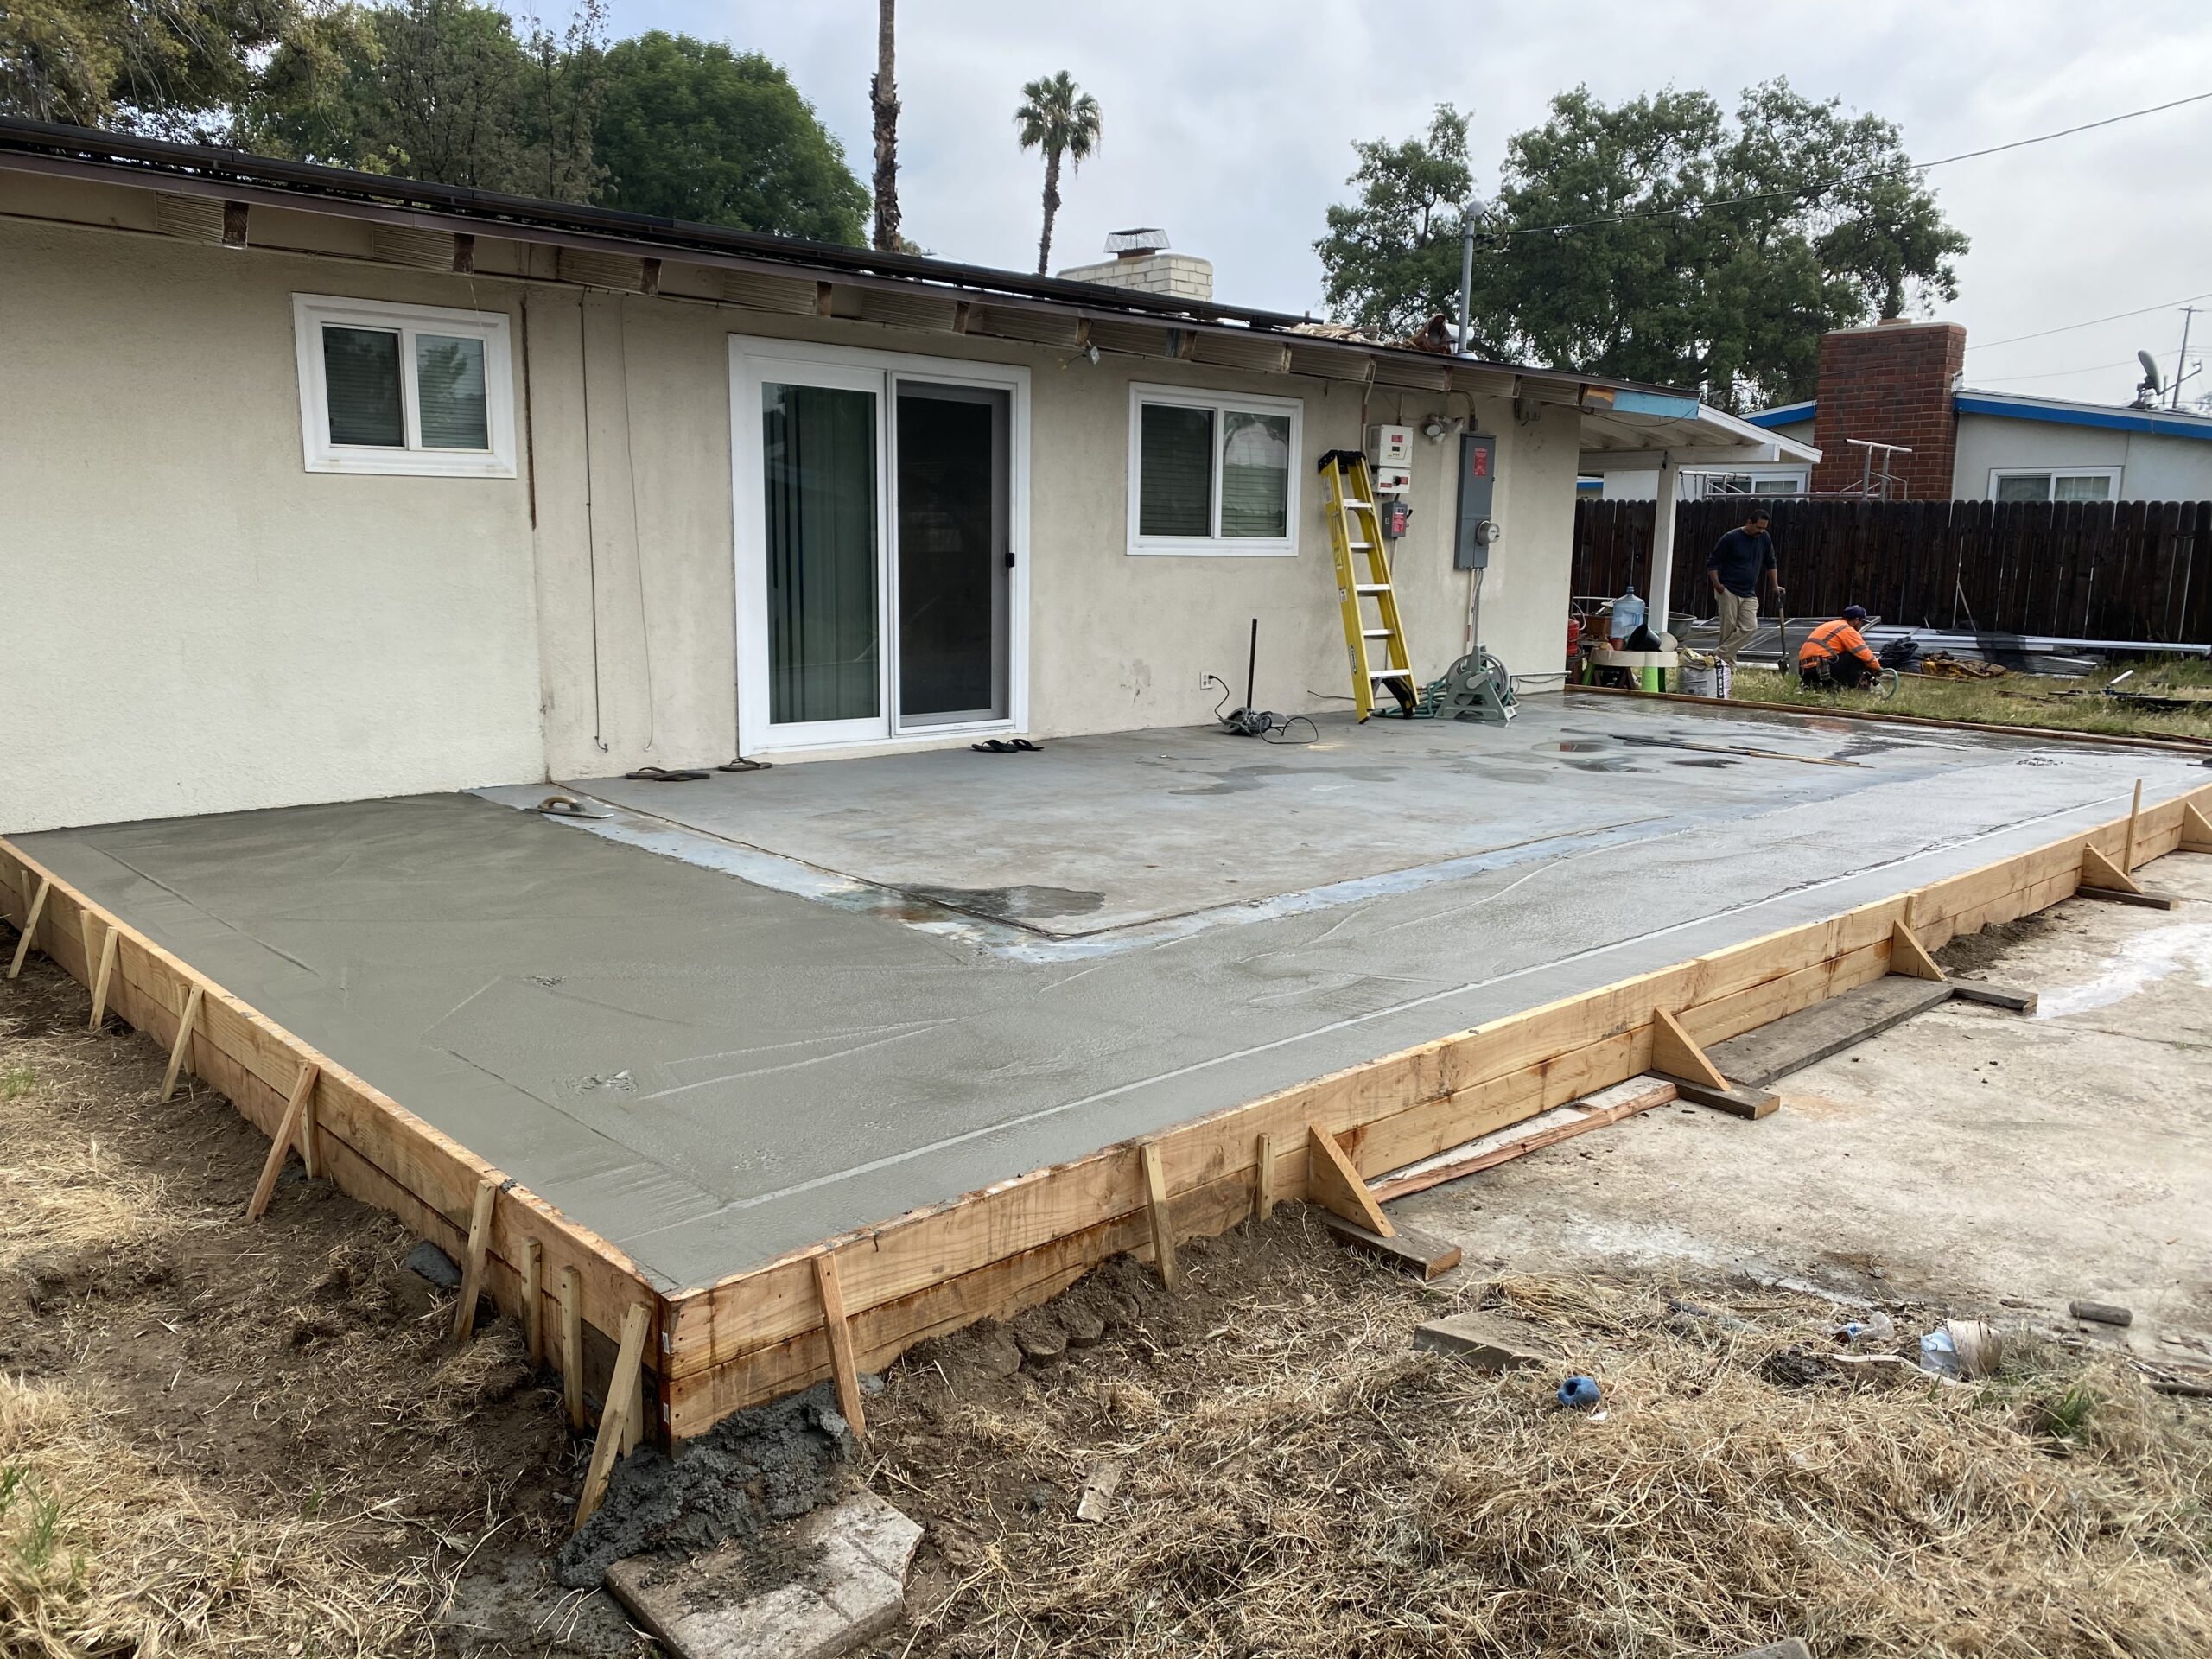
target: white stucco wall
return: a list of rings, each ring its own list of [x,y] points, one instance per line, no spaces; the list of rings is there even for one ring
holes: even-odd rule
[[[485,270],[500,256],[481,243],[475,276],[0,219],[0,288],[22,319],[0,365],[0,464],[11,507],[0,522],[10,610],[46,620],[0,659],[0,830],[351,798],[727,760],[737,741],[728,340],[734,333],[1022,365],[1032,372],[1029,731],[1041,737],[1205,721],[1215,707],[1210,671],[1241,690],[1249,620],[1262,623],[1257,701],[1284,714],[1345,708],[1350,683],[1316,463],[1324,450],[1357,446],[1366,422],[1467,415],[1468,399],[1309,379],[1109,354],[1099,364],[1013,341],[703,303],[710,273],[668,266],[660,298],[522,283]],[[303,470],[290,296],[300,291],[505,311],[512,318],[522,471],[514,480],[330,476]],[[1298,553],[1290,558],[1130,556],[1127,550],[1129,384],[1135,380],[1300,398],[1305,409]],[[1497,436],[1496,543],[1480,593],[1481,639],[1536,691],[1559,683],[1579,445],[1574,411],[1476,400],[1474,429]],[[1416,444],[1413,531],[1397,548],[1396,573],[1417,672],[1433,677],[1465,650],[1472,583],[1450,566],[1455,439]]]
[[[1974,414],[1958,416],[1954,493],[1961,499],[1989,499],[1991,470],[2119,467],[2122,469],[2116,500],[2195,501],[2212,499],[2212,442]]]
[[[0,655],[0,831],[447,789],[536,775],[542,770],[536,612],[525,489],[521,480],[310,475],[303,467],[290,296],[336,285],[329,262],[0,220],[0,285],[6,320],[0,365],[0,555],[10,629]],[[445,304],[466,303],[449,283],[398,270],[344,270],[355,292]]]

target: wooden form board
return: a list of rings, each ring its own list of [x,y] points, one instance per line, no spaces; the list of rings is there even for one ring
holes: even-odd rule
[[[1221,1233],[1252,1213],[1263,1135],[1272,1149],[1271,1197],[1310,1198],[1310,1133],[1326,1130],[1363,1175],[1402,1166],[1646,1071],[1662,1010],[1700,1046],[1736,1035],[1891,972],[1896,926],[1907,920],[1923,948],[2052,906],[2075,892],[2086,849],[2121,856],[2128,823],[2125,817],[1918,889],[1472,1028],[1231,1108],[1154,1137],[1177,1238]],[[709,1287],[662,1294],[626,1257],[518,1186],[499,1192],[486,1277],[493,1294],[512,1306],[526,1239],[541,1241],[543,1318],[558,1322],[558,1287],[572,1270],[588,1323],[612,1334],[634,1301],[652,1308],[661,1440],[695,1438],[727,1414],[833,1375],[816,1258],[832,1253],[855,1364],[874,1370],[922,1339],[1043,1302],[1116,1254],[1153,1255],[1152,1210],[1136,1147],[1122,1143],[789,1255]],[[218,988],[207,986],[194,1065],[265,1132],[273,1129],[301,1063],[321,1065],[315,1103],[325,1161],[342,1189],[391,1211],[458,1256],[478,1183],[499,1172]],[[111,1004],[124,1019],[167,1041],[196,974],[57,881],[39,944],[80,980],[87,978],[83,917],[124,928]],[[2136,824],[2138,858],[2156,859],[2180,844],[2187,805],[2212,810],[2210,786],[2144,810]],[[0,841],[0,903],[19,920],[41,870]]]
[[[1252,1212],[1261,1136],[1270,1137],[1274,1196],[1310,1197],[1308,1132],[1327,1129],[1363,1174],[1401,1166],[1641,1073],[1651,1065],[1652,1029],[1662,1008],[1700,1045],[1718,1042],[1890,973],[1897,925],[1909,918],[1916,942],[1931,950],[1955,936],[2044,908],[2074,893],[2086,846],[2119,855],[2127,830],[2125,817],[1914,891],[1520,1014],[1249,1103],[1155,1136],[1179,1237],[1223,1231]],[[729,1413],[829,1376],[830,1355],[813,1288],[812,1255],[835,1251],[858,1363],[873,1370],[918,1340],[987,1316],[1001,1318],[1047,1299],[1112,1254],[1150,1255],[1150,1210],[1139,1160],[1125,1143],[931,1207],[671,1299],[666,1347],[672,1434],[689,1439]],[[2145,811],[2138,825],[2139,857],[2158,857],[2179,843],[2185,803],[2175,799]],[[2201,808],[2212,798],[2210,785],[2190,797]]]
[[[118,939],[108,982],[107,1011],[170,1046],[196,994],[199,1004],[188,1065],[265,1135],[277,1131],[303,1065],[316,1070],[308,1101],[321,1173],[352,1197],[392,1214],[458,1261],[466,1257],[470,1219],[482,1181],[504,1182],[503,1173],[143,936],[0,838],[0,909],[19,925],[25,918],[22,889],[52,879],[36,947],[88,988],[97,976],[106,935]],[[622,1252],[518,1185],[498,1192],[489,1228],[482,1287],[503,1308],[520,1312],[526,1243],[539,1243],[540,1321],[558,1328],[557,1287],[564,1268],[576,1270],[582,1319],[616,1343],[628,1308],[642,1300],[650,1310],[655,1342],[664,1327],[665,1296]],[[648,1415],[661,1414],[649,1386]]]

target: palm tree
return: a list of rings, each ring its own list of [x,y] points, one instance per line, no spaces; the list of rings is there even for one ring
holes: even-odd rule
[[[1042,148],[1046,162],[1038,275],[1047,275],[1054,221],[1061,202],[1058,184],[1063,155],[1068,157],[1071,169],[1093,153],[1100,140],[1101,112],[1095,97],[1081,92],[1065,69],[1050,77],[1032,81],[1023,87],[1023,102],[1015,113],[1021,149]]]

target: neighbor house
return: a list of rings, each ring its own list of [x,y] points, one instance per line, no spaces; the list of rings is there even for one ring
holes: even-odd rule
[[[1065,282],[20,121],[0,124],[0,284],[10,327],[0,367],[0,544],[14,636],[0,665],[0,830],[293,804],[1023,734],[1046,738],[1206,720],[1220,695],[1211,673],[1242,687],[1251,624],[1258,619],[1256,702],[1286,713],[1346,707],[1347,652],[1316,463],[1385,423],[1416,431],[1396,578],[1416,670],[1438,676],[1478,638],[1537,691],[1561,669],[1577,473],[1611,465],[1772,456],[1777,440],[1674,392],[1309,333],[1302,318],[1217,304],[1180,276],[1148,289],[1132,259]]]

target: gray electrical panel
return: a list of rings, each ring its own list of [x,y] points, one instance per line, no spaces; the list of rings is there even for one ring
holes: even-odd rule
[[[1497,441],[1493,436],[1468,433],[1461,435],[1458,481],[1457,513],[1453,542],[1453,569],[1469,570],[1487,568],[1490,544],[1498,533],[1491,518]]]

